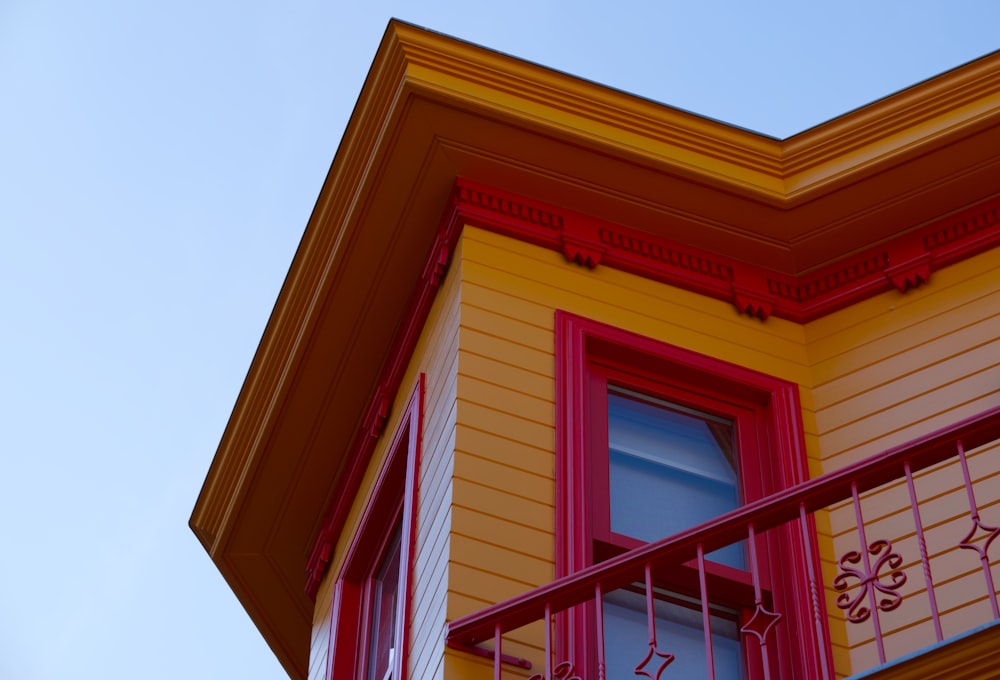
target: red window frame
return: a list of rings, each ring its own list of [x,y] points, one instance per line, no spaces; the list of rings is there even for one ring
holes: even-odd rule
[[[598,551],[603,547],[609,554],[596,556],[599,560],[642,545],[644,541],[611,531],[609,479],[608,392],[611,387],[623,388],[649,398],[662,400],[691,408],[732,421],[735,429],[741,497],[745,503],[765,496],[755,459],[759,444],[757,423],[760,417],[758,405],[729,401],[708,395],[705,390],[650,380],[647,376],[637,374],[627,366],[597,357],[591,358],[589,367],[588,405],[590,410],[587,436],[588,464],[591,487],[592,536]]]
[[[424,378],[421,374],[389,447],[389,453],[380,470],[335,582],[331,614],[330,642],[326,678],[368,680],[376,578],[398,529],[400,536],[398,600],[394,638],[397,652],[394,656],[392,678],[396,680],[403,678],[408,661],[410,634],[413,562],[415,551],[419,469],[423,414]]]
[[[608,456],[607,395],[609,383],[738,420],[740,452],[739,464],[744,504],[808,479],[798,386],[794,383],[560,310],[556,312],[556,576],[569,574],[637,545],[636,541],[611,533],[608,526],[607,483]],[[818,677],[818,660],[802,650],[821,649],[829,656],[829,635],[817,642],[805,571],[805,547],[796,529],[777,528],[758,538],[764,588],[777,583],[783,587],[771,590],[774,608],[783,614],[783,623],[775,628],[779,677]],[[585,659],[590,668],[596,656],[590,624],[593,616],[592,606],[584,605],[566,613],[558,625],[557,637],[562,658]],[[711,595],[731,603],[744,600],[749,586],[745,572],[713,563],[709,568]]]

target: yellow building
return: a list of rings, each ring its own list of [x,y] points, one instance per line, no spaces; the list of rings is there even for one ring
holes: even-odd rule
[[[782,141],[761,136],[400,23],[389,25],[191,517],[191,526],[292,678],[692,678],[1000,678],[987,652],[1000,641],[989,543],[1000,519],[1000,198],[1000,54],[994,54]]]

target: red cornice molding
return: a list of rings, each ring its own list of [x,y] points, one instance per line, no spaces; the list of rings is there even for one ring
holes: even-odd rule
[[[568,260],[589,268],[605,265],[733,303],[739,312],[763,320],[772,315],[800,323],[808,322],[893,288],[905,292],[928,282],[932,271],[1000,245],[1000,196],[958,213],[917,228],[887,242],[804,275],[789,275],[701,250],[634,229],[545,204],[459,178],[450,211],[469,224],[562,252]]]

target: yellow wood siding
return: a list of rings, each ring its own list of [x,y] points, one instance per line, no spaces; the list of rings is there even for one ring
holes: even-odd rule
[[[453,526],[448,612],[449,619],[466,614],[550,581],[554,576],[554,449],[555,445],[554,312],[560,308],[806,385],[810,375],[802,327],[776,318],[764,323],[738,315],[731,305],[608,268],[587,269],[567,262],[561,254],[470,227],[463,232],[463,252]],[[505,652],[530,659],[537,669],[543,667],[544,628],[539,623],[504,636]],[[448,651],[445,665],[447,678],[491,677],[490,663]],[[528,675],[505,667],[505,675]],[[803,394],[803,404],[812,404],[809,395]]]
[[[553,575],[554,310],[562,309],[799,383],[810,472],[817,476],[1000,403],[1000,250],[937,272],[928,287],[905,294],[887,293],[804,326],[773,318],[764,323],[737,314],[731,305],[601,266],[592,271],[565,261],[561,254],[469,227],[464,232],[454,502],[454,520],[464,539],[452,543],[448,617],[465,614],[549,580]],[[966,533],[968,519],[959,478],[941,486],[941,472],[920,474],[916,487],[928,509],[924,518],[947,636],[985,617],[986,604],[976,559],[964,565],[943,553],[946,542]],[[863,502],[870,542],[886,531],[906,557],[906,606],[892,612],[883,625],[889,658],[933,642],[918,556],[905,487],[898,484]],[[873,666],[875,650],[864,624],[848,625],[834,603],[837,593],[828,586],[827,597],[838,675]],[[858,546],[850,505],[818,515],[825,584],[837,575],[836,557]],[[504,642],[539,664],[540,632],[517,631]],[[984,479],[998,470],[987,453],[972,456],[973,474]],[[977,487],[978,498],[985,514],[998,499]],[[481,662],[464,660],[453,667],[487,669]]]
[[[540,585],[554,578],[554,450],[555,446],[554,313],[559,308],[784,379],[799,384],[810,474],[828,472],[1000,403],[1000,249],[935,273],[930,285],[907,294],[887,293],[804,326],[772,317],[765,323],[737,314],[732,305],[605,267],[590,270],[567,262],[561,254],[467,226],[396,402],[406,399],[419,371],[427,372],[427,396],[421,477],[410,678],[491,678],[491,662],[443,648],[443,623]],[[916,482],[947,636],[989,615],[977,560],[945,555],[945,548],[968,530],[965,495],[954,469],[921,473]],[[906,558],[905,605],[882,619],[889,658],[933,642],[906,487],[898,483],[863,499],[869,541],[887,537]],[[875,664],[870,624],[846,625],[830,585],[837,573],[836,557],[858,547],[852,506],[843,504],[817,516],[836,669],[840,677]],[[970,461],[986,523],[1000,523],[1000,469],[994,452],[975,452]],[[328,575],[317,599],[310,678],[321,678],[326,664],[332,579]],[[505,651],[542,665],[543,627],[538,623],[505,636]],[[330,568],[334,575],[361,508],[356,504]],[[382,441],[365,480],[362,498],[386,452]],[[398,425],[398,402],[386,430]],[[505,668],[512,677],[529,675]]]
[[[828,472],[1000,404],[1000,252],[994,250],[935,273],[929,285],[906,294],[888,293],[806,325],[805,331],[813,374],[812,392],[816,429],[824,471]],[[992,618],[977,554],[953,548],[971,526],[967,499],[957,463],[918,475],[916,485],[945,638]],[[898,483],[862,497],[868,542],[886,538],[904,558],[904,602],[896,611],[879,614],[889,659],[935,642],[906,484]],[[828,589],[828,602],[838,674],[843,676],[878,664],[872,623],[843,624],[843,614],[834,604],[835,594]],[[986,524],[1000,522],[997,450],[976,452],[969,459],[979,505]],[[834,559],[859,547],[852,504],[844,504],[831,511],[832,551],[825,551],[824,573],[828,584],[839,571]]]
[[[388,448],[421,372],[426,373],[423,433],[418,493],[417,535],[413,581],[413,613],[408,678],[442,678],[444,646],[441,632],[445,623],[451,524],[452,466],[455,434],[458,343],[458,328],[461,252],[456,252],[452,266],[435,300],[394,403],[388,420],[332,558],[330,567],[317,595],[311,644],[309,680],[323,680],[328,660],[333,586],[347,547],[358,526],[363,508],[379,470],[389,452]]]

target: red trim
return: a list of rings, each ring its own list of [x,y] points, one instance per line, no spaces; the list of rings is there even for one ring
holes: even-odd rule
[[[437,291],[444,277],[462,226],[457,214],[450,209],[445,214],[426,259],[419,283],[413,293],[382,370],[362,423],[348,451],[345,468],[336,483],[333,503],[328,509],[307,561],[307,574],[306,592],[311,598],[315,597],[324,576],[344,522],[359,488],[362,477],[371,459],[377,440],[388,417],[391,404],[398,390],[434,300]]]
[[[755,430],[738,435],[751,438],[752,451],[740,454],[747,503],[804,482],[808,478],[798,385],[777,378],[562,311],[555,312],[557,433],[556,438],[556,575],[559,579],[594,564],[594,538],[614,542],[599,502],[600,466],[595,466],[592,456],[607,448],[606,409],[599,412],[609,375],[647,390],[658,382],[660,392],[690,391],[699,402],[719,396],[719,409],[738,419],[740,412],[752,414]],[[788,625],[777,631],[779,648],[785,652],[777,655],[782,677],[817,677],[818,653],[828,653],[828,641],[817,639],[807,594],[783,590],[775,593],[776,605],[787,615]],[[765,541],[768,559],[762,567],[768,582],[809,583],[802,572],[805,562],[802,541],[795,530],[783,527]],[[595,657],[583,622],[593,620],[587,604],[567,611],[558,624],[559,658],[587,659]],[[820,650],[816,655],[802,650]]]
[[[368,658],[368,633],[371,629],[370,592],[372,574],[381,559],[397,525],[401,527],[399,592],[401,601],[395,636],[400,642],[399,654],[395,655],[393,677],[402,677],[408,661],[412,604],[412,578],[417,530],[418,482],[420,463],[424,401],[424,374],[420,374],[417,384],[407,406],[400,426],[394,435],[387,458],[380,470],[335,584],[332,606],[327,678],[361,678]]]
[[[590,268],[605,265],[732,303],[740,312],[763,320],[772,315],[801,323],[811,321],[894,288],[903,292],[928,282],[932,271],[1000,245],[1000,198],[994,198],[959,213],[932,222],[892,240],[807,274],[798,276],[781,273],[663,239],[638,230],[538,202],[463,179],[458,179],[451,209],[466,223],[564,253],[566,259]]]

